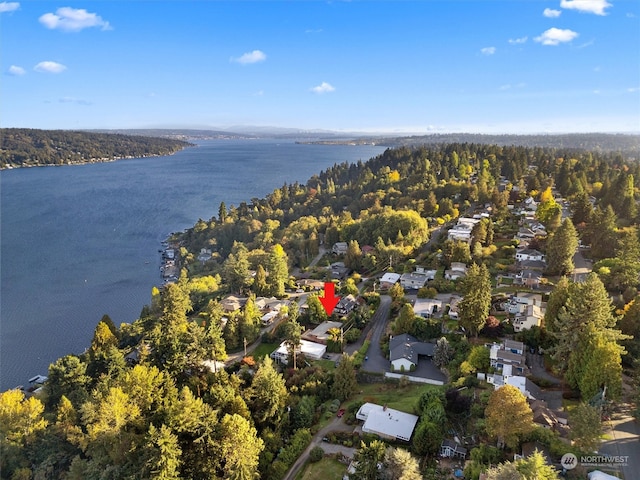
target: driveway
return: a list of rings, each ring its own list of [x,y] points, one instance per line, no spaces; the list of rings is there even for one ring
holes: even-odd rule
[[[389,320],[389,316],[391,305],[391,298],[387,295],[380,295],[381,303],[369,322],[369,333],[371,333],[370,346],[367,355],[367,360],[363,363],[362,370],[370,372],[384,372],[389,370],[389,360],[385,358],[380,347],[380,340],[386,329]],[[351,345],[349,345],[344,349],[350,356],[362,346],[363,341],[359,341]]]
[[[351,459],[355,453],[355,449],[337,445],[333,446],[321,440],[332,431],[340,431],[353,432],[354,427],[346,424],[342,418],[335,417],[332,421],[314,435],[309,445],[292,466],[282,480],[294,480],[299,472],[304,466],[312,449],[316,446],[321,446],[326,453],[334,453],[341,452]],[[336,452],[330,451],[330,446]]]

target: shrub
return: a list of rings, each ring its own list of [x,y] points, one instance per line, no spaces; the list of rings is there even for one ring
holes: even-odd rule
[[[318,462],[319,461],[323,458],[325,453],[321,446],[316,446],[311,450],[310,455],[310,461],[314,463]]]

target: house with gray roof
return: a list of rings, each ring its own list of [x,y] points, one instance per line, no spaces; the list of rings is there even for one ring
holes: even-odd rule
[[[391,338],[389,343],[391,367],[393,371],[410,371],[416,368],[420,356],[432,357],[434,352],[435,344],[420,341],[410,335],[406,334],[397,335]]]

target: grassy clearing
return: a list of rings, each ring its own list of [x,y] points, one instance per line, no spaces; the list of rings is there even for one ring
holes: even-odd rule
[[[341,480],[346,471],[346,466],[334,459],[329,457],[326,457],[316,463],[308,463],[305,469],[297,476],[296,480]]]
[[[426,391],[437,387],[429,385],[411,384],[405,387],[401,387],[396,383],[378,383],[374,384],[369,384],[359,385],[359,392],[347,404],[347,406],[357,402],[366,402],[375,403],[381,405],[386,405],[390,408],[396,409],[408,413],[413,413],[419,399],[422,394]]]
[[[279,347],[279,344],[271,343],[262,343],[257,346],[253,353],[253,357],[257,360],[269,355]]]

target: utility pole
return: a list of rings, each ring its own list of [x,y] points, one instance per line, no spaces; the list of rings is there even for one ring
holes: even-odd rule
[[[247,342],[246,337],[243,338],[244,350],[244,355],[246,358],[247,354]]]

